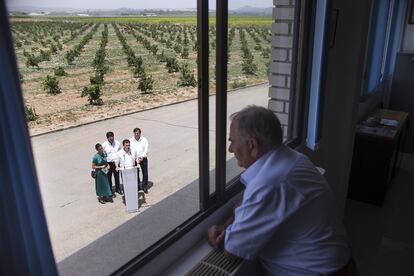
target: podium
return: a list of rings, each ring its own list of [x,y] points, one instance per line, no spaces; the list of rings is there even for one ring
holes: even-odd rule
[[[137,171],[137,167],[131,167],[129,168],[124,168],[120,169],[122,179],[123,183],[124,193],[125,198],[126,210],[128,212],[137,212],[139,207],[138,204],[138,187],[137,183],[138,179]]]

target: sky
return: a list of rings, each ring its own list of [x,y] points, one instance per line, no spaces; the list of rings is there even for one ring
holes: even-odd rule
[[[195,8],[197,1],[195,0],[179,0],[175,1],[155,0],[146,1],[142,0],[65,0],[6,0],[6,2],[9,7],[24,6],[28,6],[50,8],[64,8],[87,9],[112,9],[121,8],[144,9],[165,9],[169,8],[176,9]],[[229,0],[229,9],[236,9],[244,6],[263,7],[269,7],[273,6],[273,0]],[[210,9],[215,9],[215,1],[210,1]]]

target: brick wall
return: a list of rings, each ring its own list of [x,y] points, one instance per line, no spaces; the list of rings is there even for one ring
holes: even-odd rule
[[[287,126],[289,118],[289,100],[292,92],[290,86],[292,71],[292,61],[294,21],[295,0],[274,0],[272,31],[272,36],[271,55],[270,66],[269,85],[270,83],[269,94],[270,99],[269,101],[268,108],[275,112],[283,125],[285,139],[287,132]]]

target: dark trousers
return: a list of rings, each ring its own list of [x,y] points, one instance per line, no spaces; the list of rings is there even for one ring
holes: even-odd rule
[[[360,275],[356,264],[353,258],[351,257],[349,261],[344,267],[337,271],[332,273],[328,274],[328,276],[358,276]]]
[[[119,172],[117,171],[116,170],[115,162],[108,162],[108,163],[110,167],[107,175],[108,177],[108,179],[111,190],[112,192],[112,175],[114,175],[115,181],[115,191],[119,192],[120,190],[121,192],[119,177]]]
[[[140,179],[139,173],[138,176],[138,184],[139,182],[142,186],[142,188],[148,188],[148,159],[144,157],[140,164],[142,175],[142,182]]]

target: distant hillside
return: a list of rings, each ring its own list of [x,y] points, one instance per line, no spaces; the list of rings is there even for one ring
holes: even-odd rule
[[[230,13],[236,14],[255,15],[266,15],[271,16],[272,14],[273,7],[269,7],[261,8],[249,6],[244,6],[234,10],[231,10]]]
[[[112,16],[135,15],[140,15],[146,13],[154,13],[158,15],[195,15],[197,10],[193,8],[183,9],[133,9],[129,8],[109,9],[86,9],[64,8],[50,8],[46,7],[24,6],[14,5],[11,3],[8,7],[8,11],[15,13],[50,13],[50,15],[72,15],[81,13],[84,14],[88,14],[91,16]],[[231,10],[228,12],[231,14],[249,15],[272,16],[272,7],[261,8],[249,6],[246,6]],[[209,11],[213,13],[216,11],[214,10]]]
[[[15,12],[34,13],[47,12],[54,13],[52,12],[65,13],[78,13],[83,12],[83,9],[65,8],[57,8],[39,7],[27,5],[14,5],[13,3],[9,3],[7,7],[10,12]]]

